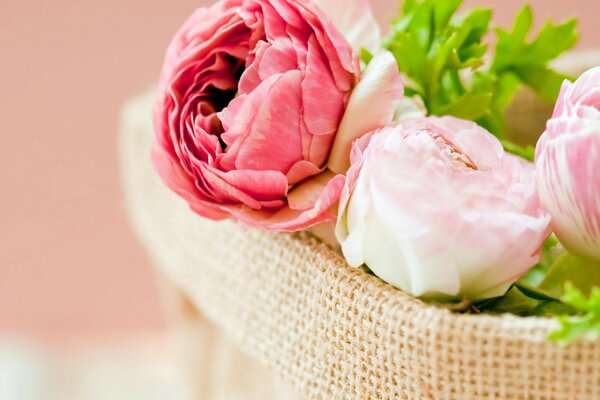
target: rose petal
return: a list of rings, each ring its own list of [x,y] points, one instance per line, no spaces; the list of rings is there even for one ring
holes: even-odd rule
[[[295,185],[305,179],[319,174],[321,171],[321,169],[311,162],[305,160],[301,160],[293,165],[289,170],[286,175],[289,185]]]
[[[235,169],[268,170],[281,171],[285,174],[294,164],[302,159],[302,149],[299,122],[301,110],[301,85],[302,75],[300,71],[294,70],[277,77],[267,94],[261,99],[259,108],[254,111],[255,115],[247,136],[238,140],[239,146],[236,146],[235,163]],[[255,91],[248,95],[250,99],[255,96]],[[233,149],[228,151],[228,156],[233,153]]]
[[[314,2],[329,19],[334,26],[339,30],[357,53],[363,48],[374,54],[381,48],[381,31],[368,0],[314,0]]]
[[[576,253],[600,260],[600,175],[598,169],[600,162],[600,130],[588,129],[580,131],[576,134],[565,134],[547,142],[543,151],[536,162],[541,202],[552,216],[552,227],[565,247]]]
[[[288,194],[288,203],[290,208],[296,210],[307,210],[313,207],[318,200],[322,192],[327,186],[329,181],[334,178],[335,175],[330,171],[326,170],[319,175],[312,178],[297,187]]]
[[[337,175],[328,182],[321,192],[313,207],[307,210],[294,210],[290,208],[284,208],[274,213],[267,213],[254,210],[244,207],[233,207],[228,210],[232,215],[241,222],[254,227],[259,227],[270,230],[281,231],[295,231],[302,230],[321,223],[332,221],[336,220],[336,209],[332,209],[338,201],[345,179],[344,175]]]
[[[344,93],[339,91],[333,81],[329,64],[321,49],[317,45],[315,37],[311,36],[308,45],[308,53],[305,75],[302,84],[303,119],[309,132],[314,135],[327,135],[335,133],[338,127],[339,123],[344,111]]]
[[[380,51],[375,56],[367,68],[363,77],[352,93],[344,115],[340,124],[328,163],[328,168],[335,173],[345,173],[349,166],[349,158],[352,142],[359,137],[391,122],[403,93],[403,84],[396,60],[389,51]]]
[[[165,154],[163,150],[155,147],[153,147],[151,154],[151,158],[157,172],[168,187],[188,202],[191,208],[197,213],[207,218],[218,220],[223,219],[228,217],[228,213],[224,212],[216,205],[208,199],[204,200],[203,196],[198,191],[189,175],[181,168],[177,162]]]

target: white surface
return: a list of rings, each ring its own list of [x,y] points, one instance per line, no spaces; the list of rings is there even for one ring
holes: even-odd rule
[[[111,341],[107,343],[76,346],[60,350],[46,350],[29,343],[8,338],[0,339],[0,399],[7,400],[183,400],[188,398],[185,394],[172,356],[164,337],[154,336],[136,337]]]

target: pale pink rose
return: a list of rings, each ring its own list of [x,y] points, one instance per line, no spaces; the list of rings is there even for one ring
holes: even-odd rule
[[[195,212],[213,219],[232,217],[248,225],[277,230],[298,230],[337,218],[335,209],[344,181],[343,171],[332,172],[326,167],[338,129],[345,113],[360,112],[361,105],[372,100],[364,96],[356,96],[354,108],[348,106],[353,90],[361,78],[356,46],[363,46],[377,52],[380,40],[378,28],[366,0],[318,0],[323,10],[310,0],[223,0],[210,7],[197,10],[185,23],[176,35],[168,50],[159,85],[159,97],[154,116],[157,140],[152,155],[155,166],[166,184],[187,201]],[[379,53],[373,64],[382,66],[393,97],[383,109],[385,114],[402,95],[402,84],[396,63],[390,63],[386,53]],[[362,112],[363,119],[381,121],[380,115],[372,116]],[[366,74],[361,81],[378,80],[377,76]]]
[[[552,216],[552,227],[559,239],[568,250],[579,255],[600,260],[600,67],[596,67],[583,74],[574,84],[567,81],[563,84],[552,118],[548,121],[546,131],[539,140],[536,150],[536,160],[540,197],[542,204]]]
[[[351,164],[340,203],[337,236],[349,264],[356,267],[365,264],[378,276],[390,284],[416,296],[465,297],[476,300],[503,295],[515,281],[539,261],[540,247],[549,233],[549,217],[539,205],[533,164],[505,152],[497,139],[475,123],[450,117],[410,119],[381,129],[356,141],[351,152]]]

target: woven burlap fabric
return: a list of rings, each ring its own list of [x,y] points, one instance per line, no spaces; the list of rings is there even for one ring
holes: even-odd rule
[[[157,276],[162,300],[170,328],[173,348],[176,352],[177,365],[187,400],[300,400],[295,390],[278,377],[276,371],[270,370],[253,358],[240,350],[238,345],[226,334],[214,324],[204,317],[181,291],[159,272]]]
[[[186,204],[163,185],[151,166],[149,152],[153,138],[150,114],[154,96],[150,93],[130,102],[124,109],[121,142],[122,167],[128,207],[135,229],[157,266],[213,324],[222,329],[243,352],[271,369],[306,399],[446,399],[450,400],[489,399],[600,399],[600,342],[579,341],[566,349],[548,341],[547,335],[557,324],[552,320],[511,316],[456,315],[408,296],[359,269],[350,268],[340,255],[307,234],[270,233],[241,227],[229,222],[213,222],[195,215]],[[513,113],[527,113],[540,108],[523,100]]]

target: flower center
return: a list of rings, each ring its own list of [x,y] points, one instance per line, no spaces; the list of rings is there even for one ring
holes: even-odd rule
[[[442,154],[452,161],[459,163],[470,169],[476,170],[478,169],[475,163],[465,154],[457,147],[454,144],[438,133],[431,133],[431,134],[435,143],[440,149]]]

